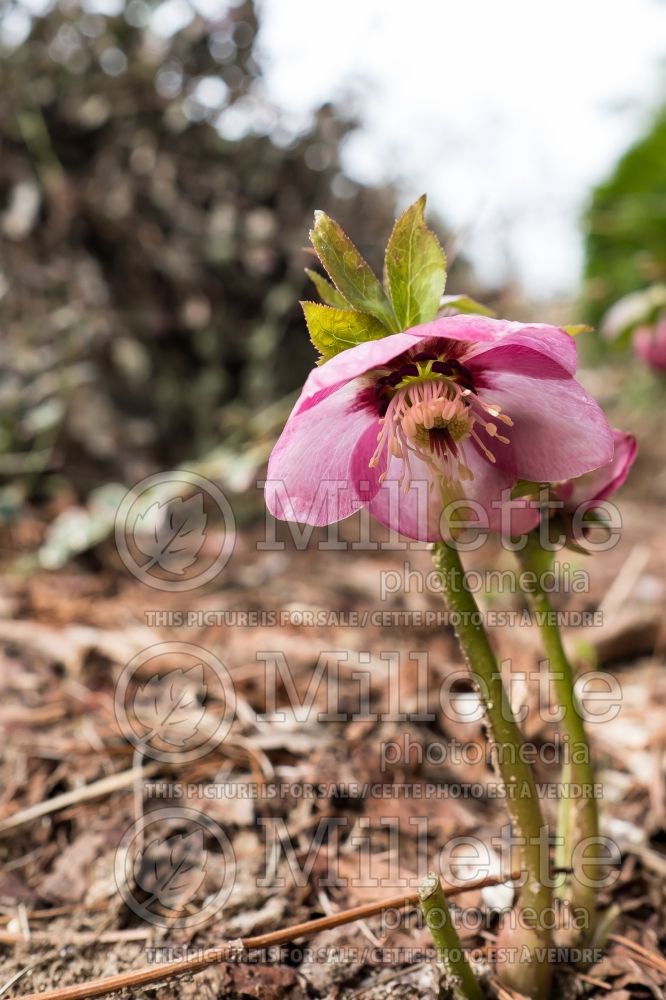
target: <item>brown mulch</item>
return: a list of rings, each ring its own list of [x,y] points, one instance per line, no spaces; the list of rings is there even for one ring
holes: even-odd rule
[[[252,531],[242,535],[227,569],[207,590],[174,595],[146,588],[124,573],[109,542],[63,571],[7,576],[0,597],[0,724],[3,736],[0,769],[0,992],[9,997],[103,976],[231,939],[267,931],[398,893],[437,859],[439,850],[453,838],[474,835],[489,844],[507,822],[501,800],[488,792],[468,797],[450,790],[492,787],[493,776],[485,762],[483,721],[454,722],[440,704],[439,686],[462,666],[451,629],[426,618],[441,611],[440,599],[412,575],[409,592],[380,593],[381,573],[405,574],[405,562],[428,580],[428,551],[316,551],[326,534],[315,532],[307,550],[261,551]],[[618,879],[601,900],[621,910],[603,959],[581,975],[561,969],[560,994],[623,998],[664,996],[665,970],[621,941],[625,937],[660,955],[666,942],[666,800],[663,777],[666,748],[663,608],[666,594],[666,546],[660,508],[626,500],[621,544],[592,559],[568,552],[564,560],[591,577],[588,591],[557,595],[562,610],[603,612],[603,625],[567,631],[567,641],[582,668],[606,668],[622,687],[617,718],[590,729],[604,790],[602,822],[623,853]],[[158,997],[435,997],[438,985],[426,934],[411,910],[395,926],[382,917],[332,930],[252,964],[221,964],[193,977],[146,991]],[[237,701],[230,732],[199,759],[156,761],[135,753],[117,718],[114,691],[126,665],[146,648],[168,641],[186,642],[220,658],[232,678]],[[166,808],[199,810],[228,838],[236,859],[234,886],[223,907],[197,926],[178,927],[160,908],[156,923],[143,920],[120,894],[113,867],[123,836],[141,816]],[[304,717],[295,710],[282,674],[274,706],[263,663],[281,654],[303,702],[323,654],[338,650],[339,700],[332,710],[326,680],[313,690],[314,708]],[[501,893],[486,890],[464,897],[463,940],[479,953],[494,941]],[[185,679],[177,721],[203,730],[202,705],[214,720],[225,708],[221,694],[194,673]],[[166,821],[147,835],[139,881],[162,867],[187,847],[177,825]],[[498,627],[491,629],[498,651],[518,671],[536,666],[539,654],[534,629]],[[192,883],[187,912],[203,911],[223,878],[219,850],[208,836],[205,868]],[[537,714],[543,691],[514,688],[530,707],[527,735],[537,746],[553,740],[557,727]],[[431,748],[456,741],[480,749],[463,763],[434,761]],[[518,594],[494,593],[485,603],[492,611],[521,611]],[[469,564],[509,568],[509,554],[483,549]],[[149,664],[133,678],[150,705]],[[120,786],[90,796],[89,787],[120,774]],[[208,612],[208,619],[170,620],[162,612]],[[313,838],[333,821],[337,831],[312,851]],[[15,533],[1,540],[7,564],[18,544]],[[35,545],[41,533],[38,517],[22,529]],[[407,722],[395,717],[396,698],[402,712],[433,716]],[[419,689],[425,663],[430,681],[426,704]],[[540,766],[539,781],[553,781],[552,767]],[[147,770],[122,782],[133,763]],[[556,802],[544,800],[545,812],[553,820]],[[359,681],[359,670],[369,679],[367,692]],[[10,819],[32,809],[18,826]],[[352,538],[353,520],[340,533]],[[279,794],[258,794],[275,784]],[[282,844],[274,859],[267,846]]]

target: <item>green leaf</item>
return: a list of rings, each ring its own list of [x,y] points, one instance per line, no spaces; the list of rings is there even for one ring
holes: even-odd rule
[[[315,225],[310,234],[311,241],[323,265],[334,284],[343,297],[355,310],[368,313],[383,324],[391,332],[396,332],[402,329],[396,318],[390,301],[383,287],[367,263],[339,225],[322,212],[318,210],[315,214]]]
[[[305,270],[308,277],[312,280],[323,303],[335,308],[345,309],[349,309],[350,305],[347,301],[327,279],[317,272],[306,268]]]
[[[446,257],[435,234],[426,226],[424,218],[426,199],[424,194],[419,200],[407,209],[395,224],[386,250],[385,265],[388,284],[394,309],[402,330],[435,319],[446,282]]]
[[[540,491],[549,484],[546,484],[520,479],[519,479],[511,490],[511,499],[517,499],[528,496],[538,498]]]
[[[341,352],[364,342],[382,338],[386,335],[386,330],[380,322],[370,315],[353,310],[344,310],[317,303],[305,301],[301,303],[312,343],[322,356],[321,361],[325,361]]]
[[[574,325],[567,325],[560,328],[573,338],[580,334],[593,332],[593,327],[586,324],[578,324]]]
[[[477,314],[490,317],[494,317],[496,315],[494,311],[478,302],[469,296],[462,294],[459,295],[453,294],[451,295],[442,295],[440,301],[440,310],[447,310],[454,309],[457,313],[472,314]]]

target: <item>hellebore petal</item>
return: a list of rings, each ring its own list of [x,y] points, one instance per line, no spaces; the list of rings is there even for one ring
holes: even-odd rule
[[[388,464],[386,479],[370,502],[369,509],[372,516],[381,524],[407,537],[423,541],[436,541],[442,539],[441,520],[443,511],[436,474],[430,465],[416,458],[412,461],[413,477],[406,493],[400,483],[401,459],[391,458]]]
[[[414,336],[406,333],[397,333],[381,339],[362,343],[357,346],[336,355],[322,365],[313,369],[307,378],[299,398],[292,412],[292,416],[316,406],[322,400],[350,381],[374,369],[382,369],[392,360],[415,346],[416,341]]]
[[[437,540],[453,526],[441,514],[449,501],[467,501],[471,514],[460,510],[455,520],[480,521],[478,505],[487,517],[487,529],[517,534],[532,527],[538,515],[525,502],[510,502],[511,516],[501,522],[502,505],[518,479],[559,483],[609,464],[613,455],[613,435],[599,407],[574,379],[577,352],[573,339],[557,327],[514,323],[476,315],[449,316],[342,351],[311,373],[269,461],[266,502],[274,515],[318,526],[342,519],[367,503],[377,520],[419,540]]]
[[[634,331],[632,338],[632,346],[635,354],[646,365],[656,371],[661,372],[666,371],[666,317],[659,320],[654,326],[641,326]]]
[[[565,501],[565,509],[574,509],[580,505],[603,501],[613,495],[625,482],[637,454],[637,443],[634,436],[618,429],[613,429],[614,453],[612,461],[606,465],[573,480],[556,489],[555,494]]]
[[[534,360],[542,364],[544,359],[548,359],[571,375],[575,373],[577,366],[577,348],[574,338],[559,328],[543,324],[531,324],[527,326],[513,323],[506,323],[507,330],[498,343],[487,347],[476,348],[471,356],[468,366],[472,365],[512,370],[512,360],[525,355],[526,350],[533,352]],[[519,353],[511,354],[512,349]]]
[[[415,457],[410,459],[411,474],[409,488],[406,492],[400,486],[401,459],[391,457],[385,480],[370,502],[370,512],[376,520],[408,537],[429,542],[452,536],[452,532],[469,528],[485,532],[499,532],[501,525],[500,511],[516,476],[486,461],[478,451],[474,450],[469,455],[470,470],[474,475],[474,489],[467,483],[461,484],[455,495],[443,498],[439,480],[431,465]],[[509,519],[505,514],[504,526],[510,526],[510,532],[518,534],[532,527],[537,519],[531,512],[527,519],[520,522],[521,528],[517,532],[513,514]]]
[[[574,340],[558,328],[536,324],[526,325],[475,315],[456,315],[437,319],[402,332],[364,343],[336,355],[324,364],[313,369],[306,381],[293,412],[299,412],[315,405],[321,399],[349,381],[374,369],[380,369],[405,352],[430,339],[439,339],[463,342],[470,345],[494,344],[531,346],[535,350],[556,360],[571,372],[575,371],[577,354]]]
[[[353,384],[328,396],[310,411],[291,416],[270,457],[265,488],[265,498],[268,509],[275,517],[318,526],[329,524],[347,517],[366,504],[378,487],[381,468],[373,469],[367,464],[376,444],[378,421],[369,411],[357,406],[357,392]]]
[[[516,459],[518,477],[537,482],[554,482],[576,477],[611,462],[613,455],[613,436],[603,411],[582,386],[562,370],[560,379],[551,367],[540,377],[534,372],[534,357],[523,356],[525,363],[519,369],[515,353],[512,359],[513,371],[484,372],[484,395],[500,405],[505,413],[510,414],[514,425],[509,432]]]

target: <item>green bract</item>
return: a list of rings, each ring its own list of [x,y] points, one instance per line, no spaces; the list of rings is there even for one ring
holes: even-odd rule
[[[315,225],[310,235],[313,246],[331,281],[316,272],[306,269],[324,305],[306,301],[302,304],[311,339],[323,362],[341,352],[365,341],[377,339],[435,319],[442,305],[461,311],[485,312],[484,308],[464,296],[451,298],[450,302],[441,302],[446,280],[446,258],[436,236],[425,224],[424,215],[426,200],[425,194],[404,212],[394,225],[385,253],[385,285],[383,285],[340,226],[323,212],[315,212]]]
[[[345,350],[367,341],[381,338],[388,332],[379,321],[369,314],[354,310],[337,308],[312,302],[301,302],[312,343],[322,356],[321,361],[326,360]]]
[[[575,337],[583,333],[588,333],[593,331],[593,327],[586,324],[575,324],[573,325],[567,325],[561,327],[566,333],[573,337]]]
[[[306,273],[314,284],[323,303],[329,306],[340,309],[349,309],[349,304],[342,294],[323,276],[317,272],[310,269],[306,268]]]
[[[453,294],[451,295],[443,295],[440,300],[440,313],[446,313],[447,310],[452,310],[457,313],[468,314],[477,314],[490,317],[495,317],[495,311],[483,305],[464,293],[459,295]]]
[[[389,332],[397,332],[400,328],[387,293],[367,263],[339,225],[322,212],[315,212],[315,227],[310,231],[310,239],[323,265],[337,289],[353,309],[370,314],[382,323]]]
[[[395,224],[386,249],[385,262],[387,280],[394,309],[403,330],[434,319],[437,314],[446,281],[446,258],[436,236],[425,224],[424,213],[426,198],[425,194],[404,212]]]

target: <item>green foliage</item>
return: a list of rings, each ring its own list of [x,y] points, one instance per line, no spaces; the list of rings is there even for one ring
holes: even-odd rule
[[[595,326],[614,302],[629,293],[666,278],[666,111],[662,111],[644,136],[625,153],[609,177],[595,189],[584,221],[586,233],[585,256],[585,290],[587,319]]]
[[[586,324],[575,324],[571,325],[566,325],[561,328],[572,337],[578,337],[580,334],[593,332],[593,327]]]
[[[434,319],[437,314],[446,281],[446,257],[435,234],[426,226],[424,216],[426,198],[424,194],[419,200],[408,208],[396,222],[387,245],[385,259],[385,269],[393,307],[402,330]]]
[[[301,302],[312,343],[321,355],[320,363],[347,349],[366,341],[378,339],[386,335],[386,328],[371,315],[354,310],[334,308],[329,306],[311,302]]]
[[[450,311],[461,314],[475,314],[490,317],[495,316],[495,311],[478,302],[468,295],[454,295],[443,295],[440,300],[440,311],[445,312]]]
[[[430,321],[442,311],[494,314],[467,295],[442,296],[446,281],[446,259],[437,237],[425,224],[424,214],[426,195],[407,208],[395,224],[385,252],[385,289],[340,225],[321,212],[315,212],[315,225],[310,234],[313,245],[334,285],[315,272],[307,270],[308,275],[314,283],[324,304],[302,303],[312,342],[320,353],[320,363],[353,346]]]
[[[315,216],[315,224],[310,233],[311,241],[321,261],[335,286],[350,306],[357,310],[370,314],[382,323],[388,331],[395,332],[401,328],[397,320],[391,303],[383,287],[357,249],[338,223],[331,219],[323,211],[316,211]]]
[[[305,268],[306,273],[314,284],[321,299],[325,304],[338,309],[349,309],[349,303],[326,278],[317,272],[307,268]]]
[[[522,479],[519,479],[511,490],[511,499],[517,499],[525,497],[538,497],[540,489],[542,488],[544,484],[539,483]]]

